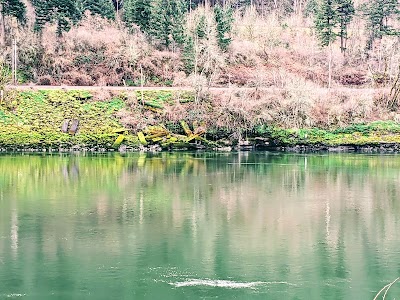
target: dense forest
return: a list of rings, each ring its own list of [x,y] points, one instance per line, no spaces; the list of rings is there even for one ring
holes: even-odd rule
[[[352,1],[348,0],[152,0],[1,0],[1,34],[0,45],[2,62],[11,67],[13,39],[17,43],[18,80],[24,83],[86,85],[131,85],[190,86],[194,84],[209,86],[222,86],[231,85],[257,87],[278,86],[310,82],[319,86],[387,85],[398,79],[399,67],[400,6],[397,0]]]

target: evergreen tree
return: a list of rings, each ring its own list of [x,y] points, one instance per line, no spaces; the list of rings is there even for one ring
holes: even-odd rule
[[[71,23],[75,23],[79,20],[81,16],[77,8],[74,0],[34,0],[33,3],[35,7],[35,13],[36,17],[35,24],[35,30],[40,32],[44,26],[48,22],[55,22],[57,25],[57,35],[61,36],[63,32],[68,31],[71,27]]]
[[[157,0],[155,4],[154,11],[152,19],[152,24],[150,32],[152,36],[159,40],[160,44],[166,48],[169,48],[171,44],[175,43],[179,45],[183,44],[185,40],[184,25],[184,19],[186,11],[186,7],[183,0]]]
[[[220,48],[222,51],[226,51],[228,48],[232,40],[229,36],[230,33],[232,29],[233,17],[233,12],[231,8],[222,8],[221,6],[217,5],[216,5],[214,9],[214,12],[217,30],[217,38],[218,44]]]
[[[85,12],[83,11],[89,10],[92,14],[96,14],[102,17],[104,17],[110,19],[114,19],[115,17],[115,12],[113,4],[110,0],[81,0],[82,4],[80,10],[81,14]]]
[[[186,74],[188,75],[192,73],[195,67],[195,55],[194,42],[192,37],[191,36],[187,36],[187,37],[184,44],[183,55],[184,69]]]
[[[0,0],[0,7],[2,7],[1,14],[4,16],[12,16],[16,18],[21,24],[25,24],[26,20],[26,7],[24,3],[19,0]]]
[[[318,1],[316,0],[308,0],[305,6],[304,11],[304,16],[307,17],[311,16],[316,12],[318,5]]]
[[[339,30],[339,35],[341,42],[341,49],[342,53],[345,53],[346,49],[346,44],[348,36],[348,33],[347,28],[351,21],[353,17],[355,12],[353,0],[336,0],[337,2],[337,9],[336,7],[338,21],[340,32]]]
[[[57,36],[61,36],[63,32],[69,31],[71,27],[71,22],[75,23],[79,20],[81,16],[77,10],[75,5],[74,0],[53,0],[53,5],[54,19],[57,24]]]
[[[196,34],[197,38],[201,39],[205,38],[207,34],[205,28],[206,30],[206,17],[203,15],[201,15],[199,20],[196,25]]]
[[[398,0],[373,0],[363,7],[363,9],[367,19],[367,29],[369,33],[369,36],[367,44],[367,49],[372,49],[373,42],[377,39],[381,39],[385,35],[398,35],[400,34],[399,30],[397,30],[390,25],[389,22],[392,18],[398,18],[400,14],[399,4]]]
[[[319,4],[316,11],[314,19],[316,30],[321,46],[325,47],[329,46],[328,65],[329,70],[328,73],[328,87],[330,88],[332,80],[332,62],[333,58],[332,51],[332,43],[336,40],[337,36],[341,36],[341,50],[344,54],[345,48],[345,42],[347,38],[347,27],[351,20],[354,13],[354,8],[351,0],[320,0]]]
[[[51,21],[51,14],[52,6],[50,2],[51,1],[35,0],[33,2],[32,0],[35,10],[35,19],[34,30],[37,32],[41,32],[46,23]]]
[[[152,0],[126,0],[124,4],[123,14],[124,20],[127,25],[135,24],[139,26],[142,31],[147,33],[150,32],[151,27],[152,11]]]
[[[319,4],[315,12],[314,21],[317,35],[320,42],[321,46],[325,47],[332,44],[336,39],[337,35],[335,32],[336,27],[338,23],[337,12],[335,9],[335,5],[334,0],[320,0]]]
[[[339,35],[341,42],[341,50],[343,54],[346,49],[346,43],[348,36],[347,28],[353,17],[355,12],[353,0],[320,0],[320,1],[315,8],[315,12],[314,21],[316,30],[321,46],[325,47],[333,43]]]

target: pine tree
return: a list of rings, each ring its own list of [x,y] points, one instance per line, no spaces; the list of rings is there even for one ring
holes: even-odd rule
[[[98,15],[102,17],[110,19],[114,19],[115,17],[115,12],[113,4],[110,0],[84,0],[82,1],[81,10],[82,8],[81,13],[82,13],[87,10],[91,12],[93,14]]]
[[[75,4],[73,0],[53,0],[54,18],[57,24],[57,30],[56,32],[58,36],[61,36],[63,32],[69,31],[71,27],[71,22],[75,23],[79,20],[81,16],[77,10]]]
[[[158,40],[163,47],[169,48],[171,44],[175,43],[182,46],[185,40],[184,23],[184,19],[186,11],[186,7],[183,0],[157,0],[155,4],[154,11],[151,24],[152,24],[150,32],[152,36]]]
[[[226,51],[228,48],[232,40],[229,36],[229,32],[230,33],[232,29],[233,17],[233,13],[232,9],[228,8],[222,8],[221,6],[217,5],[216,5],[214,9],[214,12],[217,30],[217,36],[218,44],[220,48],[222,51]]]
[[[325,47],[332,44],[336,39],[337,35],[335,32],[336,27],[338,23],[337,12],[335,9],[335,5],[334,0],[321,0],[318,5],[315,13],[314,21],[317,35],[320,42],[321,46]]]
[[[380,39],[386,35],[400,35],[400,32],[388,24],[390,19],[399,18],[400,14],[399,4],[398,0],[371,0],[363,9],[367,19],[367,30],[369,33],[369,37],[367,43],[367,49],[372,49],[373,43],[376,39]]]
[[[338,21],[339,25],[339,35],[341,42],[341,49],[342,53],[345,53],[346,49],[346,44],[348,36],[348,33],[347,28],[351,21],[354,15],[355,11],[353,0],[336,0],[337,2],[337,9],[336,7]]]
[[[325,47],[332,44],[339,35],[341,42],[341,49],[342,53],[345,53],[348,34],[347,28],[353,17],[355,12],[353,0],[320,0],[315,9],[314,21],[317,35],[320,42],[321,46]]]
[[[138,25],[142,31],[147,33],[150,32],[151,27],[152,11],[152,0],[126,0],[124,4],[123,15],[125,22],[128,26],[134,24]]]
[[[46,23],[51,21],[51,14],[52,6],[50,2],[51,1],[35,0],[33,2],[32,0],[35,10],[35,19],[34,30],[37,32],[41,32]]]
[[[2,7],[1,14],[4,16],[12,16],[16,18],[21,24],[25,24],[26,20],[26,7],[24,3],[19,0],[0,0],[0,6]]]
[[[328,58],[328,87],[331,88],[332,76],[332,62],[333,58],[332,51],[332,44],[336,39],[338,35],[336,31],[339,21],[337,7],[337,3],[333,0],[320,0],[315,13],[314,20],[317,36],[319,40],[322,47],[329,47]]]
[[[34,0],[33,3],[35,7],[36,20],[35,21],[35,30],[40,32],[44,26],[48,22],[54,22],[57,24],[57,28],[56,32],[58,36],[61,36],[63,32],[69,31],[71,27],[71,23],[75,23],[79,20],[81,16],[77,8],[74,0]]]
[[[184,69],[186,74],[188,75],[192,73],[195,67],[195,55],[194,42],[192,37],[188,36],[184,44],[183,55]]]
[[[206,17],[203,15],[201,15],[199,21],[197,22],[195,30],[196,30],[196,34],[197,38],[201,39],[205,38],[207,34],[206,33],[205,28],[206,30]]]

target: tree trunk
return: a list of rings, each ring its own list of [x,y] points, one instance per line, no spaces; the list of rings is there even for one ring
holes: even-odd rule
[[[332,62],[333,58],[332,47],[332,42],[329,43],[329,49],[328,66],[328,89],[332,88],[331,87],[332,77]]]
[[[345,52],[344,43],[344,34],[342,29],[341,28],[340,34],[341,50],[342,54],[343,53]]]
[[[5,21],[3,13],[2,14],[3,8],[1,3],[0,6],[0,47],[3,48],[5,47]]]

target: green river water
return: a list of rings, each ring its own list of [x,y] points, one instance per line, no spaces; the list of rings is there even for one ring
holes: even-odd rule
[[[0,156],[0,299],[287,299],[372,299],[381,288],[400,276],[400,155],[314,154],[304,155],[261,152],[244,153],[190,153],[71,155],[12,154]],[[400,282],[389,289],[386,300],[400,299]]]

